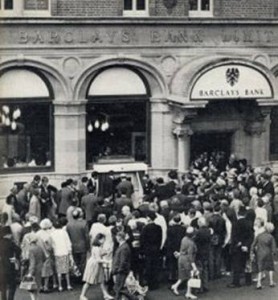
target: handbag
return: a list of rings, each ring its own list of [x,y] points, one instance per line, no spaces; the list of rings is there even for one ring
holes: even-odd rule
[[[35,281],[34,277],[30,277],[25,276],[22,280],[19,287],[20,289],[30,291],[36,291],[38,288],[37,283]]]
[[[197,289],[201,288],[201,280],[199,276],[199,275],[194,274],[193,270],[191,273],[191,277],[188,281],[187,285],[189,286],[187,287],[193,288],[197,288]]]

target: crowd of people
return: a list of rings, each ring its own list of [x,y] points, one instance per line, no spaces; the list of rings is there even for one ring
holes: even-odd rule
[[[118,175],[111,171],[101,181],[98,172],[92,172],[90,178],[85,176],[78,180],[69,179],[62,183],[59,189],[50,184],[48,178],[35,175],[32,182],[26,183],[19,189],[16,185],[12,187],[2,210],[0,232],[0,287],[3,300],[13,299],[19,281],[33,280],[35,288],[29,290],[32,299],[37,299],[40,292],[71,290],[79,282],[83,282],[80,300],[85,300],[90,285],[100,285],[104,299],[119,299],[124,291],[144,298],[148,290],[157,290],[166,279],[174,295],[179,295],[181,288],[186,288],[185,298],[190,299],[197,299],[196,293],[202,294],[208,292],[208,282],[224,276],[231,276],[230,288],[239,288],[242,284],[241,280],[243,273],[246,285],[255,284],[256,289],[261,289],[263,277],[269,276],[269,286],[274,288],[274,259],[278,237],[278,178],[269,167],[251,168],[245,159],[238,160],[233,153],[227,160],[222,152],[209,153],[203,153],[194,159],[188,173],[180,175],[175,170],[169,171],[167,178],[151,178],[145,173],[142,178],[143,197],[138,198],[131,179],[125,174]],[[199,279],[200,286],[197,290],[190,283],[192,278]]]

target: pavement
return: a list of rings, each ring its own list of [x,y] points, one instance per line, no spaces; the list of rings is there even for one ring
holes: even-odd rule
[[[277,281],[277,286],[273,288],[269,287],[267,278],[263,283],[263,290],[256,290],[254,285],[231,289],[226,286],[230,283],[231,277],[226,277],[222,278],[209,283],[209,293],[198,295],[198,299],[211,300],[265,300],[263,299],[272,300],[278,300],[278,265],[276,265],[275,283]],[[157,290],[148,292],[145,300],[180,300],[184,299],[185,290],[180,290],[180,296],[174,295],[169,289],[169,285],[165,283]],[[75,286],[73,291],[55,292],[48,294],[40,294],[39,300],[79,300],[81,285]],[[87,296],[89,300],[103,300],[100,289],[97,285],[90,288]],[[15,300],[29,300],[30,298],[27,292],[21,290],[17,290]]]

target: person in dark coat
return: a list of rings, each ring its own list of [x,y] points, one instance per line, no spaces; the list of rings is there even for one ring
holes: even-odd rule
[[[197,247],[196,259],[196,263],[197,267],[200,272],[201,284],[201,292],[207,292],[208,290],[209,267],[209,258],[211,245],[212,231],[207,225],[207,221],[206,221],[205,217],[200,217],[198,220],[198,226],[199,228],[196,233],[194,240]]]
[[[87,223],[88,229],[90,229],[92,224],[95,211],[98,201],[98,197],[94,195],[94,194],[91,189],[89,193],[89,194],[86,195],[82,197],[81,202],[81,207],[83,211],[85,214],[85,219]]]
[[[67,209],[71,206],[74,195],[73,189],[71,187],[72,183],[73,185],[73,181],[72,179],[68,179],[63,186],[60,193],[60,201],[58,211],[60,217],[65,217],[66,215]]]
[[[258,185],[259,196],[263,197],[264,196],[267,194],[271,194],[273,200],[275,193],[273,184],[270,180],[269,176],[265,174],[262,174],[260,177],[260,181]]]
[[[250,250],[254,237],[253,227],[251,222],[245,218],[246,214],[246,209],[244,206],[240,206],[238,213],[238,219],[236,223],[232,227],[231,248],[232,266],[233,276],[232,283],[227,286],[233,288],[240,287],[240,275],[244,272],[247,260],[249,256]],[[246,283],[249,284],[250,278],[246,278]]]
[[[179,251],[180,247],[181,241],[185,235],[186,229],[181,223],[181,219],[179,215],[178,214],[173,217],[171,224],[168,228],[167,232],[166,249],[166,255],[169,271],[169,280],[171,281],[175,281],[177,280],[178,270],[178,263],[177,259],[174,254],[174,253]]]
[[[216,279],[221,277],[221,263],[222,247],[224,243],[226,232],[226,227],[224,218],[221,215],[221,208],[220,204],[217,203],[214,208],[214,210],[213,214],[208,221],[209,225],[209,226],[213,231],[213,235],[211,241],[210,261],[210,265],[211,279]]]
[[[125,187],[121,187],[121,196],[115,199],[114,207],[114,211],[115,211],[117,216],[120,217],[121,215],[122,208],[125,206],[129,206],[132,210],[133,206],[132,205],[132,201],[131,199],[128,195],[128,191]]]
[[[1,227],[0,246],[0,288],[2,300],[13,300],[16,291],[16,287],[17,281],[16,283],[17,274],[19,270],[19,266],[17,265],[17,261],[19,261],[20,255],[20,250],[18,246],[13,242],[12,238],[12,234],[11,230],[9,226]]]
[[[124,173],[120,175],[121,179],[121,182],[117,185],[116,189],[118,193],[118,195],[122,195],[124,193],[126,194],[127,198],[131,198],[131,197],[134,192],[134,187],[131,181],[128,180],[126,174],[125,175]]]
[[[130,248],[126,241],[126,236],[125,232],[121,231],[116,234],[116,238],[119,245],[114,255],[112,269],[112,273],[114,281],[115,300],[119,300],[121,298],[120,294],[125,284],[126,279],[130,271],[131,265],[131,253]]]
[[[160,226],[154,223],[157,214],[153,211],[149,211],[147,215],[147,219],[149,223],[143,228],[140,239],[140,244],[141,248],[140,250],[143,257],[145,266],[144,271],[144,277],[150,290],[154,290],[154,289],[158,288],[158,274],[160,259],[159,261],[160,255],[160,251],[162,240],[162,230]]]

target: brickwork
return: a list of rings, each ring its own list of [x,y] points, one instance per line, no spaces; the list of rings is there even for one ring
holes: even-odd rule
[[[214,16],[218,18],[270,18],[278,16],[278,0],[213,0]],[[123,0],[52,0],[52,15],[57,16],[105,16],[109,17],[112,16],[122,16],[123,8]],[[149,0],[149,12],[150,16],[173,17],[188,17],[188,12],[189,0],[178,0],[175,6],[171,9],[167,9],[164,4],[164,0]],[[29,4],[38,1],[44,2],[44,0],[26,0]]]
[[[215,6],[215,10],[219,10],[219,17],[236,18],[269,18],[274,17],[274,7],[278,1],[276,0],[220,0],[222,1],[217,0]]]

